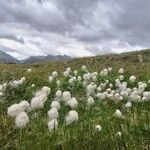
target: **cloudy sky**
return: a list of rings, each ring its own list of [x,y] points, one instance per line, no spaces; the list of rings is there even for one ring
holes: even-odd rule
[[[0,0],[0,48],[19,59],[23,59],[33,55],[45,55],[49,54],[56,55],[64,55],[64,54],[76,57],[84,56],[88,56],[107,53],[121,52],[141,49],[150,47],[150,0]]]

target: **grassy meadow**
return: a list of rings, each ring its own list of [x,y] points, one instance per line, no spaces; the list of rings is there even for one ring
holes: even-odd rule
[[[116,102],[109,100],[100,101],[94,96],[95,104],[87,108],[87,102],[86,91],[82,83],[83,82],[77,82],[74,86],[70,86],[68,82],[69,79],[64,77],[63,73],[67,67],[70,67],[72,71],[77,70],[79,75],[83,77],[84,71],[81,69],[84,64],[87,67],[89,72],[98,72],[96,84],[98,85],[108,79],[113,84],[119,75],[118,70],[123,67],[125,71],[124,76],[129,88],[137,87],[138,82],[143,80],[147,85],[145,91],[150,91],[150,83],[147,82],[150,80],[150,50],[146,50],[144,51],[120,54],[120,55],[115,54],[91,57],[81,58],[58,62],[50,62],[30,65],[4,64],[0,64],[0,84],[25,77],[26,78],[25,82],[16,88],[9,86],[7,86],[3,96],[0,99],[0,150],[68,150],[109,150],[113,149],[130,150],[146,150],[150,149],[150,101],[140,102],[132,102],[132,108],[126,108],[125,105],[129,98],[125,98],[121,101]],[[49,83],[48,77],[50,76],[53,71],[57,71],[58,75],[57,79],[59,79],[61,83],[60,89],[63,91],[70,91],[71,95],[77,99],[78,103],[78,107],[75,109],[79,115],[79,120],[67,126],[65,123],[65,115],[69,112],[70,108],[62,103],[59,112],[58,125],[58,129],[50,132],[47,127],[48,117],[47,113],[50,109],[50,105],[54,98],[57,90],[56,79]],[[44,108],[35,110],[28,112],[29,119],[29,123],[25,128],[21,129],[15,128],[14,119],[7,115],[7,108],[13,104],[18,103],[22,100],[26,100],[30,102],[36,91],[42,88],[43,86],[47,86],[51,88],[51,92],[49,95],[47,100],[44,104]],[[112,73],[105,77],[100,77],[100,72],[107,67],[112,67],[113,69]],[[122,113],[124,117],[122,118],[117,118],[113,115],[116,109],[119,109]],[[136,78],[135,83],[130,83],[128,79],[133,74]],[[103,128],[100,132],[95,130],[95,125],[99,125]],[[138,57],[139,53],[143,58],[143,63],[139,62]],[[27,68],[31,68],[32,72],[27,72]],[[35,83],[35,87],[30,86]],[[117,134],[121,131],[121,135]]]

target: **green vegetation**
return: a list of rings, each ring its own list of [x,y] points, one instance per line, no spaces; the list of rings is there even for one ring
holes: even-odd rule
[[[137,87],[138,82],[142,81],[148,84],[145,91],[150,91],[150,83],[147,82],[150,80],[150,50],[145,50],[145,51],[126,53],[119,55],[118,54],[83,58],[76,59],[58,62],[45,63],[29,65],[0,64],[0,84],[14,80],[20,79],[22,77],[26,77],[26,81],[21,85],[16,88],[9,86],[8,85],[0,102],[0,150],[6,149],[30,150],[34,149],[43,150],[57,149],[68,150],[99,150],[104,149],[108,150],[115,149],[150,149],[150,101],[142,102],[133,102],[132,107],[130,108],[125,108],[125,105],[128,100],[127,98],[122,101],[117,102],[106,100],[101,102],[95,97],[95,104],[88,108],[86,104],[87,102],[86,93],[83,85],[79,82],[72,87],[68,84],[68,79],[63,77],[63,73],[67,67],[70,67],[72,71],[77,69],[81,77],[84,73],[81,68],[84,64],[90,72],[98,72],[97,80],[96,84],[98,85],[108,79],[112,84],[119,77],[118,70],[123,67],[125,71],[124,76],[129,88]],[[56,80],[51,83],[50,84],[48,78],[54,70],[59,73],[58,78],[61,82],[61,90],[63,91],[70,90],[72,97],[76,97],[79,104],[75,110],[79,113],[79,120],[68,126],[65,125],[65,117],[70,109],[66,106],[62,104],[59,112],[58,125],[58,129],[50,132],[47,127],[48,117],[47,113],[50,109],[50,105],[55,96],[55,92],[57,91]],[[14,119],[7,115],[7,108],[13,104],[21,101],[22,100],[26,100],[30,102],[36,91],[42,88],[43,86],[47,86],[51,88],[51,93],[48,97],[43,109],[34,110],[28,113],[30,121],[26,128],[18,129],[14,126]],[[101,71],[110,66],[113,68],[112,74],[106,77],[102,77],[99,75]],[[117,108],[121,111],[124,117],[122,118],[117,118],[113,115]],[[132,75],[136,76],[136,80],[135,83],[130,83],[128,79]],[[100,125],[103,129],[99,132],[95,130],[95,125]],[[138,57],[139,53],[143,58],[143,63],[139,62]],[[28,68],[32,69],[31,73],[26,72]],[[35,88],[30,86],[35,83]],[[116,133],[121,132],[121,137]]]

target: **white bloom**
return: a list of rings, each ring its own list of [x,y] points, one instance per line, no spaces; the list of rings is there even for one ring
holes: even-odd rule
[[[47,95],[46,95],[43,93],[40,94],[40,92],[35,94],[37,95],[31,99],[31,108],[34,109],[43,108],[44,107],[44,103],[47,99]]]
[[[12,117],[16,117],[19,113],[23,111],[21,107],[20,108],[19,104],[14,104],[10,106],[7,111],[7,114]]]
[[[122,68],[119,69],[119,74],[123,74],[124,73],[124,69]]]
[[[31,87],[35,87],[35,84],[32,84]]]
[[[93,97],[90,96],[87,101],[87,105],[89,106],[95,104],[95,102],[93,98]]]
[[[57,119],[52,119],[52,120],[48,122],[48,127],[49,131],[51,131],[55,129],[56,131],[58,127],[58,123]]]
[[[78,102],[74,96],[73,98],[72,98],[67,102],[68,106],[69,106],[73,109],[77,107],[78,103]]]
[[[125,107],[130,108],[132,107],[132,103],[131,102],[127,102],[125,105]]]
[[[65,70],[70,73],[71,72],[71,68],[69,67]]]
[[[49,76],[49,80],[50,84],[54,79],[53,76]]]
[[[62,96],[62,91],[61,90],[57,90],[56,93],[56,98],[60,99]]]
[[[51,91],[51,89],[49,87],[45,86],[43,86],[42,91],[44,94],[49,95]]]
[[[76,121],[78,121],[79,117],[78,118],[78,113],[76,111],[72,110],[70,111],[69,112],[68,116],[66,116],[66,125],[70,125],[72,123]]]
[[[2,97],[4,95],[1,91],[0,93],[0,97]]]
[[[32,70],[33,69],[29,68],[27,70],[28,73],[32,72]]]
[[[65,77],[69,77],[70,76],[70,72],[66,71],[65,70],[64,75]]]
[[[82,66],[82,71],[83,69],[86,73],[87,71],[87,67],[86,66]]]
[[[78,72],[77,70],[74,70],[74,75],[77,76]]]
[[[100,75],[103,76],[107,76],[108,75],[108,71],[109,70],[105,69],[101,71]]]
[[[55,119],[59,117],[58,109],[56,108],[51,108],[48,112],[49,121],[50,120]]]
[[[124,76],[122,75],[119,76],[120,81],[123,81],[124,80]]]
[[[112,72],[112,68],[110,67],[108,67],[108,71],[111,72]]]
[[[60,103],[57,101],[52,101],[51,106],[51,108],[57,108],[59,111],[60,107]]]
[[[131,83],[132,81],[132,83],[135,82],[136,78],[136,77],[132,75],[129,79]]]
[[[96,125],[95,128],[96,131],[101,131],[102,129],[103,128],[99,125]]]
[[[80,76],[78,76],[77,80],[80,82],[82,79],[82,77]]]
[[[71,99],[71,95],[69,91],[64,91],[62,95],[64,102],[66,102]]]
[[[118,132],[116,135],[121,137],[121,132]]]
[[[111,82],[109,85],[109,88],[113,88],[113,84]]]
[[[122,112],[118,109],[117,109],[114,114],[115,117],[120,118],[122,117]]]
[[[56,83],[59,88],[61,84],[60,80],[57,80]]]
[[[59,75],[58,74],[55,70],[52,74],[52,77],[55,78]]]
[[[29,105],[28,101],[21,101],[19,104],[20,108],[24,111],[28,110],[30,105]]]
[[[29,122],[29,118],[27,114],[24,112],[22,112],[18,114],[15,119],[15,123],[16,127],[21,128],[27,127],[26,126]]]
[[[99,86],[97,89],[97,91],[101,92],[102,88]]]

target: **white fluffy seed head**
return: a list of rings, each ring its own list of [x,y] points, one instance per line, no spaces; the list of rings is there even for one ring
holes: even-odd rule
[[[61,90],[57,90],[56,93],[56,98],[62,98],[62,91]]]
[[[124,69],[122,68],[119,69],[119,74],[123,74],[124,73]]]
[[[28,101],[21,101],[19,104],[20,108],[24,111],[28,110],[30,105],[29,105]]]
[[[125,107],[130,108],[132,107],[132,103],[131,102],[127,102],[125,105]]]
[[[19,113],[23,111],[21,107],[20,108],[19,104],[14,104],[12,105],[8,108],[7,113],[10,117],[16,117]]]
[[[55,129],[56,131],[58,127],[58,123],[57,119],[52,119],[52,120],[48,122],[48,128],[50,132]]]
[[[78,113],[76,111],[72,110],[70,111],[69,112],[68,116],[66,116],[66,125],[70,125],[72,123],[76,121],[78,121],[79,117],[78,118]]]
[[[49,76],[49,80],[50,84],[54,79],[53,76]]]
[[[48,114],[49,120],[56,119],[59,117],[58,109],[56,108],[51,108],[48,112]]]
[[[67,105],[71,107],[73,109],[77,107],[78,106],[78,102],[75,97],[71,98],[67,103]]]
[[[35,84],[32,84],[31,87],[35,87]]]
[[[60,103],[57,101],[53,101],[51,104],[51,108],[55,108],[59,110],[60,108]]]
[[[32,72],[32,70],[33,69],[29,68],[27,70],[28,73]]]
[[[131,83],[135,82],[136,78],[136,77],[132,75],[129,79]]]
[[[93,98],[93,97],[90,96],[87,101],[87,105],[90,106],[94,104],[95,104],[95,102]]]
[[[48,96],[50,94],[51,90],[49,87],[45,86],[44,85],[41,91]]]
[[[120,118],[122,117],[122,112],[118,109],[117,109],[114,114],[115,117]]]
[[[19,128],[25,128],[28,123],[29,123],[29,119],[28,115],[24,112],[22,112],[18,114],[15,119],[15,126]]]
[[[71,99],[71,95],[69,91],[64,91],[62,95],[64,103],[65,102],[66,102]]]
[[[99,125],[96,125],[95,128],[96,131],[100,132],[102,129],[103,128]]]
[[[52,77],[55,78],[59,75],[58,74],[55,70],[53,73],[52,71]]]

